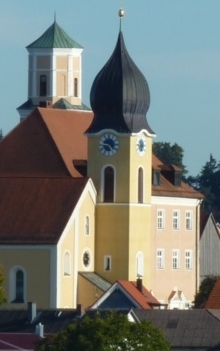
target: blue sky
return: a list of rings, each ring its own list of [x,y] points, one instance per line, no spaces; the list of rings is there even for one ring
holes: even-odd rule
[[[124,9],[125,15],[122,24],[122,29],[126,45],[131,57],[144,74],[148,82],[151,95],[151,102],[147,117],[150,125],[157,135],[156,141],[162,141],[179,144],[185,151],[184,162],[191,175],[196,175],[209,158],[210,153],[220,161],[219,133],[220,115],[220,0],[212,0],[101,0],[0,0],[0,55],[1,68],[0,72],[1,100],[0,127],[5,135],[20,121],[16,108],[27,99],[27,91],[28,55],[25,47],[39,37],[53,22],[55,11],[57,21],[70,36],[84,47],[83,58],[83,101],[88,105],[91,85],[95,76],[112,53],[116,42],[119,28],[119,19],[117,14],[121,5]]]

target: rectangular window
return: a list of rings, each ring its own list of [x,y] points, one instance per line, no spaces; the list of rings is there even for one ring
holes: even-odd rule
[[[185,216],[186,230],[192,230],[192,211],[188,210],[187,212],[186,210]]]
[[[185,266],[186,270],[191,270],[192,268],[192,250],[186,250],[185,253]]]
[[[178,210],[174,210],[173,213],[173,229],[175,230],[179,230],[180,228],[180,211]]]
[[[157,252],[157,269],[164,269],[164,249],[158,249]]]
[[[174,269],[178,269],[180,268],[179,257],[179,250],[176,249],[172,251],[172,268]]]
[[[165,210],[158,210],[157,213],[157,228],[160,229],[164,229],[165,227]]]

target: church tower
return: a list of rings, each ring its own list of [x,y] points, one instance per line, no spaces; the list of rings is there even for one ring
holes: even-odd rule
[[[46,107],[51,107],[67,109],[83,109],[82,98],[82,60],[81,56],[83,50],[82,46],[75,42],[58,24],[55,19],[54,22],[39,38],[27,46],[29,57],[28,80],[28,100],[17,109],[20,115],[21,120],[25,117],[37,106]]]
[[[138,277],[143,277],[144,284],[149,287],[150,253],[151,213],[151,199],[152,139],[155,135],[147,122],[146,115],[150,101],[149,87],[146,80],[129,55],[124,42],[123,35],[120,29],[115,49],[110,58],[98,74],[93,83],[90,96],[91,106],[94,113],[94,119],[87,131],[88,143],[88,176],[92,178],[97,190],[96,231],[96,252],[95,269],[97,273],[108,281],[113,282],[118,279],[134,280]],[[119,10],[119,16],[123,17],[123,11]]]

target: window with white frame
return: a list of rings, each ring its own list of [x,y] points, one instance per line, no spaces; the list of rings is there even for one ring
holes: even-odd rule
[[[174,210],[173,213],[173,229],[175,230],[179,230],[180,228],[180,211],[178,210]]]
[[[164,255],[164,249],[157,249],[157,269],[164,269],[164,262],[165,264]]]
[[[89,224],[89,217],[88,214],[85,218],[85,235],[89,235],[90,228],[88,227],[90,227]]]
[[[157,212],[157,228],[160,229],[164,229],[165,227],[165,210],[163,209],[159,209]]]
[[[104,257],[104,270],[107,271],[111,271],[111,262],[112,264],[111,260],[111,256],[107,255],[105,256]]]
[[[185,266],[186,270],[192,270],[192,250],[186,250],[185,253]]]
[[[179,269],[180,267],[180,262],[179,251],[178,249],[174,249],[173,251],[172,249],[172,268],[175,269]]]
[[[64,254],[64,274],[65,276],[69,276],[71,272],[71,261],[70,254],[67,250]]]
[[[192,212],[191,210],[187,210],[185,214],[185,220],[186,226],[186,230],[192,230]]]

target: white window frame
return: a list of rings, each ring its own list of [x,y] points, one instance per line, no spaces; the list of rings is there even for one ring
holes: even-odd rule
[[[175,270],[179,269],[180,267],[180,250],[178,249],[173,249],[172,252],[172,269]]]
[[[192,222],[193,214],[192,210],[186,210],[185,215],[185,220],[186,230],[192,230]]]
[[[112,257],[109,255],[105,255],[104,258],[104,271],[109,272],[111,271],[112,267]]]
[[[158,209],[157,212],[157,229],[164,229],[165,227],[165,210],[163,209]]]
[[[165,253],[164,249],[157,249],[157,269],[160,270],[164,269],[165,267]]]
[[[193,264],[192,255],[192,250],[185,250],[185,269],[188,270],[192,270],[192,262]]]
[[[173,210],[173,230],[180,230],[180,210]]]

